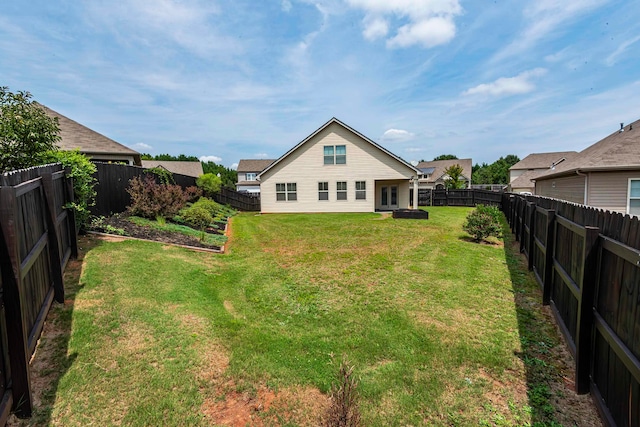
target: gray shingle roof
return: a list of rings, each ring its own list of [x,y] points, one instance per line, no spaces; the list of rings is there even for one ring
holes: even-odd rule
[[[254,172],[258,173],[262,171],[275,161],[275,159],[241,159],[238,164],[237,172]]]
[[[551,168],[552,164],[557,163],[564,158],[566,162],[576,156],[579,153],[575,151],[566,151],[564,152],[534,153],[530,154],[511,167],[510,170],[531,169],[546,169]]]
[[[640,120],[638,120],[624,127],[624,132],[617,131],[603,139],[588,147],[570,160],[561,163],[553,170],[551,170],[539,177],[540,179],[570,174],[579,171],[604,171],[611,170],[640,169]]]
[[[79,149],[80,152],[88,154],[121,154],[133,156],[138,156],[138,162],[140,153],[125,146],[61,114],[39,103],[49,117],[57,117],[59,122],[61,140],[57,145],[64,150],[68,150]]]
[[[203,169],[200,161],[169,161],[147,160],[142,160],[142,167],[147,168],[161,167],[170,172],[187,176],[198,177],[203,174]]]
[[[442,160],[423,162],[418,163],[417,168],[422,169],[432,168],[434,170],[426,181],[427,182],[434,182],[441,178],[445,174],[445,170],[451,166],[458,164],[463,168],[463,176],[471,181],[472,169],[472,159],[454,159],[452,160]]]

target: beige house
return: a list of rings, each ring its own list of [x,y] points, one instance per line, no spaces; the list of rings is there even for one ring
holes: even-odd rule
[[[40,104],[48,116],[58,118],[61,139],[57,146],[63,150],[73,150],[77,149],[91,160],[101,162],[113,162],[141,166],[141,158],[140,153],[125,146],[99,133],[94,131],[79,123],[45,106]]]
[[[194,177],[198,177],[203,174],[202,162],[198,161],[171,161],[149,160],[142,160],[142,168],[154,168],[158,167],[166,170],[169,172],[182,175]]]
[[[393,210],[417,205],[418,169],[337,119],[333,118],[326,123],[270,165],[258,175],[261,194],[261,209],[263,213],[302,212],[373,212],[377,210]],[[414,189],[414,200],[412,204],[409,198],[410,188]]]
[[[276,160],[273,159],[241,159],[238,164],[237,171],[237,177],[236,190],[239,192],[260,193],[260,183],[257,179],[258,175],[271,164]]]
[[[472,173],[472,159],[455,159],[451,160],[439,160],[424,162],[419,162],[416,167],[420,170],[419,187],[421,189],[445,189],[445,182],[450,178],[446,173],[446,169],[457,164],[461,166],[463,170],[460,180],[464,182],[464,188],[470,188]]]
[[[538,195],[555,198],[592,206],[603,209],[636,215],[640,215],[640,119],[583,150],[570,160],[561,163],[551,170],[535,179],[535,191]]]
[[[509,183],[507,191],[515,193],[520,193],[527,192],[535,195],[535,186],[534,179],[554,169],[564,162],[570,160],[578,154],[576,151],[568,151],[564,152],[534,153],[527,156],[514,165],[509,170]]]

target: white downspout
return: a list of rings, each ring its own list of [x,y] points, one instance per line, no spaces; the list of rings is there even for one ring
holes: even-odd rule
[[[414,210],[418,209],[418,181],[419,181],[418,177],[417,177],[413,179],[413,208]]]
[[[579,170],[576,170],[576,174],[579,176],[584,176],[585,179],[584,188],[583,204],[586,205],[588,205],[588,174],[581,173]]]

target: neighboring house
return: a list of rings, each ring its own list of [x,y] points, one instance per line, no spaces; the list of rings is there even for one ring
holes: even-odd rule
[[[440,160],[423,162],[419,162],[416,167],[420,170],[419,189],[445,189],[445,181],[449,179],[449,177],[445,171],[450,167],[457,164],[463,168],[463,173],[459,180],[464,181],[464,188],[470,188],[472,172],[472,159],[455,159],[451,160]]]
[[[142,160],[142,168],[155,168],[157,167],[162,168],[172,173],[194,177],[198,177],[203,174],[202,162],[198,161],[170,161],[148,160]]]
[[[535,178],[535,190],[537,195],[555,198],[596,207],[606,210],[616,211],[633,215],[640,215],[640,119],[583,150],[570,160],[563,162],[547,173]]]
[[[93,161],[124,163],[131,165],[141,166],[141,162],[140,153],[125,146],[68,118],[45,106],[40,104],[48,116],[58,118],[61,139],[57,145],[61,150],[72,150],[77,149],[83,154]]]
[[[236,190],[240,192],[256,193],[260,194],[260,182],[256,180],[258,175],[271,164],[276,160],[272,159],[241,159],[238,164],[237,170],[237,179]]]
[[[373,212],[377,210],[390,210],[417,206],[418,169],[337,119],[333,118],[326,123],[274,162],[258,175],[261,193],[261,208],[263,213],[290,212]],[[414,190],[413,204],[409,196],[411,186]]]
[[[555,168],[562,163],[570,160],[578,154],[576,151],[567,151],[565,152],[535,153],[530,154],[509,169],[509,185],[507,191],[515,193],[527,193],[535,194],[535,185],[532,180],[546,173]]]

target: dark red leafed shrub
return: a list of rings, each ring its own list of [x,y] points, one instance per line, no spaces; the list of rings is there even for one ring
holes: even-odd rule
[[[202,196],[202,190],[196,186],[191,186],[186,188],[185,188],[184,192],[186,193],[187,198],[189,202],[192,202],[196,200]]]
[[[173,216],[185,206],[188,198],[187,194],[179,185],[167,184],[159,184],[154,177],[147,174],[144,178],[138,177],[131,179],[127,191],[131,197],[131,203],[128,210],[131,214],[153,219],[159,216],[165,218]]]

